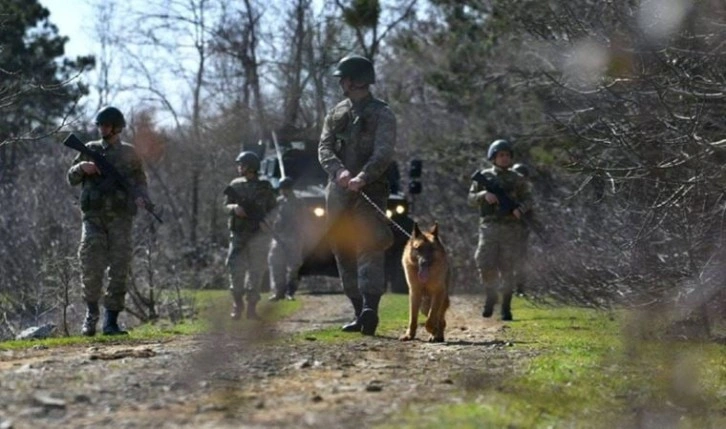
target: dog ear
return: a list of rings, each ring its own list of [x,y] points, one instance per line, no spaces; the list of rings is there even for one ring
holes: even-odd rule
[[[416,222],[415,221],[413,227],[412,231],[411,238],[417,238],[417,237],[422,235],[422,234]]]
[[[430,228],[430,232],[432,235],[434,239],[438,239],[438,222],[434,222],[434,225]]]

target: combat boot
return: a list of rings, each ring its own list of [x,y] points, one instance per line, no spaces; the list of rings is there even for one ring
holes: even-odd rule
[[[253,301],[249,299],[248,298],[247,305],[246,320],[261,320],[261,318],[256,311],[256,307],[257,301]]]
[[[128,335],[128,332],[123,330],[118,326],[117,319],[120,312],[106,309],[105,314],[104,322],[102,330],[104,335],[110,336],[121,335]]]
[[[284,295],[272,294],[268,299],[268,301],[273,302],[281,301],[281,300],[285,299],[285,297]]]
[[[355,298],[349,298],[354,308],[355,316],[354,320],[342,326],[341,330],[344,332],[361,332],[361,325],[359,321],[360,316],[363,308],[363,300],[357,297]]]
[[[233,305],[232,310],[230,314],[231,319],[235,320],[239,320],[243,311],[244,305],[241,293],[240,295],[233,293]]]
[[[85,318],[82,326],[81,333],[84,336],[92,337],[96,334],[96,330],[97,324],[100,318],[100,312],[98,303],[93,303],[89,302],[87,305],[87,309]]]
[[[286,285],[286,291],[285,298],[290,300],[294,300],[295,298],[294,297],[296,292],[298,288],[298,284],[297,280],[294,279],[289,281]]]
[[[512,321],[513,319],[511,310],[512,290],[507,292],[503,293],[503,296],[501,312],[501,320],[506,321]]]
[[[484,309],[482,315],[483,317],[488,318],[492,316],[494,311],[494,308],[498,301],[498,296],[496,291],[487,291],[486,299]]]
[[[368,336],[374,336],[379,322],[378,311],[378,306],[382,295],[364,294],[363,309],[358,319],[361,326],[361,334]]]

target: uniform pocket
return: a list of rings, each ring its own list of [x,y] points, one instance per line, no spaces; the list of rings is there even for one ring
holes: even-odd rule
[[[96,210],[100,210],[102,207],[102,196],[101,192],[94,188],[84,188],[81,193],[81,207],[82,211]]]

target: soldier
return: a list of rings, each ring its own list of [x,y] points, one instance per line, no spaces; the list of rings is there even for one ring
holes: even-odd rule
[[[351,302],[355,313],[355,319],[341,328],[346,332],[360,332],[365,335],[374,335],[379,322],[378,309],[381,297],[385,290],[384,266],[385,251],[393,242],[393,234],[383,218],[361,194],[363,193],[379,207],[385,207],[389,193],[389,184],[385,172],[392,161],[396,136],[396,119],[388,105],[371,94],[370,85],[375,83],[375,74],[372,62],[362,56],[352,55],[339,60],[333,75],[339,78],[339,84],[346,98],[329,111],[324,122],[318,149],[319,161],[330,178],[326,190],[326,201],[331,231],[332,245],[344,292]]]
[[[244,309],[243,294],[247,299],[247,307],[246,318],[250,320],[260,320],[255,307],[260,298],[260,291],[266,269],[265,265],[270,245],[270,233],[263,224],[265,216],[274,208],[276,201],[275,193],[270,183],[259,179],[258,172],[261,162],[254,152],[244,151],[237,156],[236,160],[239,177],[232,180],[227,189],[224,206],[229,217],[230,243],[226,262],[230,276],[230,288],[233,299],[232,319],[239,320]]]
[[[493,165],[474,174],[467,201],[473,206],[478,206],[480,211],[479,241],[475,256],[481,279],[486,290],[486,300],[483,312],[483,317],[491,317],[495,306],[498,301],[498,283],[501,277],[502,300],[501,319],[507,321],[512,320],[511,303],[514,287],[514,276],[515,260],[518,256],[523,227],[522,216],[530,209],[531,199],[529,185],[524,177],[510,169],[513,157],[512,145],[507,140],[496,140],[489,146],[487,157]],[[502,211],[499,200],[502,196],[497,196],[492,188],[488,190],[478,178],[479,175],[496,184],[504,194],[519,205],[511,211]]]
[[[125,306],[125,298],[132,259],[132,223],[138,207],[145,208],[144,197],[134,198],[114,181],[101,175],[97,166],[85,154],[78,154],[67,173],[67,181],[73,186],[81,184],[82,235],[79,250],[82,275],[82,293],[87,309],[81,333],[86,336],[94,336],[100,315],[99,304],[102,294],[104,273],[108,267],[108,285],[103,300],[105,315],[102,331],[104,335],[117,335],[128,334],[118,326],[118,316]],[[142,162],[132,145],[122,141],[120,135],[126,124],[123,114],[116,107],[106,107],[99,111],[95,120],[101,139],[86,143],[87,147],[101,154],[143,195],[147,195],[147,181]]]
[[[268,264],[270,268],[270,284],[273,294],[269,297],[270,301],[277,301],[285,298],[293,301],[298,284],[298,273],[302,263],[302,244],[303,240],[301,226],[302,207],[293,190],[293,180],[289,177],[284,177],[279,183],[280,194],[277,199],[277,204],[271,229],[275,232],[268,256]]]
[[[533,221],[533,212],[531,209],[523,216],[531,221],[522,228],[522,236],[519,242],[519,248],[518,255],[514,260],[515,264],[514,273],[514,278],[517,296],[524,296],[524,290],[528,275],[528,254],[529,244],[530,226]],[[531,182],[530,170],[528,166],[522,163],[515,163],[512,167],[513,171],[518,173]]]

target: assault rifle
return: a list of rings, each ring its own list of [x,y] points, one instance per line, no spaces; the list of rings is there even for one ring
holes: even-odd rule
[[[472,177],[472,180],[485,188],[487,192],[491,192],[497,197],[500,213],[504,215],[509,215],[516,209],[520,207],[519,203],[508,196],[507,194],[497,181],[477,171]],[[547,238],[542,233],[543,229],[542,225],[534,221],[527,216],[526,213],[522,213],[519,219],[524,223],[526,227],[533,231],[542,241],[547,242]]]
[[[102,154],[89,148],[79,139],[72,133],[63,141],[64,145],[77,151],[89,157],[94,163],[102,175],[109,181],[111,186],[119,186],[135,199],[141,197],[144,201],[144,207],[158,222],[163,223],[162,219],[154,210],[155,206],[145,193],[141,192],[139,188],[132,185]]]

